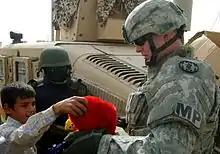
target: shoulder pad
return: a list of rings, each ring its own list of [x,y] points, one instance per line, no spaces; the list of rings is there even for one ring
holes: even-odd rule
[[[41,79],[31,79],[30,82],[29,80],[27,84],[31,85],[33,88],[36,88],[43,84],[43,78],[39,78]]]
[[[77,92],[78,95],[80,96],[84,96],[88,95],[88,90],[86,85],[84,83],[83,85],[82,79],[71,79],[71,81],[70,85],[71,89],[72,89]]]
[[[210,64],[207,63],[196,59],[190,58],[186,58],[181,57],[177,58],[174,58],[169,61],[168,64],[169,65],[173,63],[176,63],[176,67],[181,71],[187,74],[189,74],[193,76],[195,76],[203,80],[212,80],[213,82],[217,79],[216,78],[215,74]]]
[[[77,79],[71,79],[69,82],[70,87],[73,89],[78,89],[79,85],[80,87],[80,81],[79,83]]]

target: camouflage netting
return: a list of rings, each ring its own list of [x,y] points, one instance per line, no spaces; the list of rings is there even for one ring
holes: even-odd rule
[[[124,19],[138,4],[146,0],[97,0],[97,13],[98,21],[101,23],[105,24],[107,20],[109,17],[110,16],[114,14],[116,10],[118,10],[124,15]]]
[[[134,8],[136,6],[146,0],[97,0],[97,18],[100,23],[105,24],[109,16],[113,15],[118,12],[117,11],[122,13],[125,18]],[[80,0],[53,0],[53,23],[56,29],[61,28],[68,29],[72,26],[74,18],[76,15],[78,9],[79,3]]]
[[[74,18],[76,15],[78,9],[79,1],[81,0],[53,0],[53,7],[52,5],[53,13],[53,23],[55,26],[55,28],[61,28],[67,29],[71,27],[73,22]]]

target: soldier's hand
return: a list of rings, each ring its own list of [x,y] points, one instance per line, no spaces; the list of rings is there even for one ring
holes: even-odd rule
[[[71,97],[61,101],[57,103],[53,106],[54,111],[56,115],[65,114],[72,114],[74,116],[82,116],[86,111],[87,113],[87,108],[86,106],[88,102],[87,101],[84,97],[80,97],[74,96],[75,97]]]
[[[117,120],[117,126],[122,128],[125,129],[126,129],[127,126],[126,117],[121,117],[119,116]]]

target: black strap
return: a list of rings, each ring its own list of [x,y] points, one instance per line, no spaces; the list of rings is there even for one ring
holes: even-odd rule
[[[156,61],[159,53],[162,51],[163,51],[168,47],[173,44],[176,40],[180,38],[182,42],[183,40],[183,36],[185,25],[184,25],[180,27],[177,31],[176,35],[167,42],[157,49],[153,40],[153,35],[150,39],[149,37],[149,41],[148,39],[150,47],[151,48],[152,56],[150,62],[145,61],[145,64],[149,66],[151,66],[156,65]]]

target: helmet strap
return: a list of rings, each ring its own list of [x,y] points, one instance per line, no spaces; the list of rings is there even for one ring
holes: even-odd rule
[[[148,67],[154,66],[156,65],[158,54],[163,51],[171,45],[178,39],[180,38],[182,43],[184,42],[183,36],[184,30],[183,30],[185,26],[182,26],[182,28],[181,26],[179,30],[178,28],[176,35],[160,47],[158,48],[157,49],[153,40],[153,36],[148,39],[149,44],[151,49],[152,54],[151,59],[150,61],[146,61],[145,59],[145,65],[150,66]]]
[[[157,55],[158,57],[157,49],[155,44],[153,40],[153,36],[154,35],[150,36],[148,40],[149,44],[152,54],[150,61],[145,60],[145,65],[150,66],[148,67],[156,65]]]

